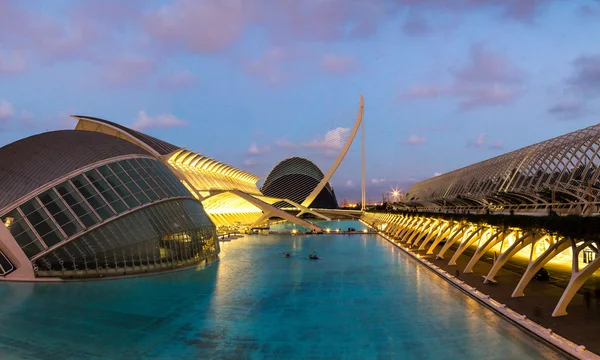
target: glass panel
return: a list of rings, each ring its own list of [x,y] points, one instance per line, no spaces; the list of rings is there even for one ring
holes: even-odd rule
[[[119,162],[119,163],[136,183],[144,192],[148,196],[154,201],[159,199],[155,192],[150,189],[150,187],[146,181],[142,179],[140,175],[134,167],[134,166],[138,165],[133,162],[128,160]]]
[[[144,159],[133,159],[136,163],[136,168],[138,172],[156,194],[162,199],[166,198],[167,194],[163,191],[154,178],[155,176],[147,171],[147,165],[140,161]]]
[[[170,184],[165,180],[162,177],[159,173],[154,167],[154,163],[158,163],[158,161],[152,161],[148,159],[144,158],[145,159],[139,159],[144,165],[146,171],[157,183],[160,188],[166,193],[166,197],[171,197],[175,196]],[[158,164],[161,165],[163,164]]]
[[[75,190],[67,181],[56,186],[56,189],[60,194],[65,201],[71,208],[81,221],[86,227],[90,227],[98,223],[100,220],[92,211],[89,206],[85,203],[81,197]]]
[[[171,269],[178,266],[194,263],[214,257],[218,249],[215,243],[215,228],[206,216],[200,204],[192,200],[174,201],[154,205],[115,220],[79,237],[52,254],[47,254],[34,262],[40,269],[38,276],[116,275],[107,269],[119,269],[118,273],[141,272]],[[86,269],[85,274],[74,272]]]
[[[4,254],[0,250],[0,275],[5,275],[14,270],[14,266],[12,264]]]
[[[119,165],[118,163],[110,163],[109,166],[117,176],[130,190],[136,198],[141,204],[145,204],[150,201],[147,197],[130,177],[124,171]]]
[[[21,210],[48,247],[50,247],[64,240],[64,236],[59,232],[56,226],[39,204],[36,198],[35,198],[19,206]]]
[[[117,213],[122,213],[126,211],[127,207],[114,191],[108,184],[99,174],[96,170],[91,170],[86,173],[86,177],[90,180],[92,184],[109,203]]]
[[[111,218],[115,215],[111,209],[107,205],[105,201],[99,196],[97,192],[81,174],[71,179],[72,183],[73,183],[88,202],[100,216],[104,220]]]
[[[36,255],[44,249],[44,247],[21,216],[19,212],[15,209],[4,216],[1,220],[7,227],[19,245],[28,257]]]
[[[84,230],[82,227],[76,220],[66,206],[53,189],[51,189],[39,195],[39,198],[48,211],[63,230],[69,237]]]
[[[130,208],[134,208],[140,205],[140,204],[125,186],[114,174],[107,166],[103,166],[98,168],[99,172],[103,175],[106,180],[115,190],[121,197]]]

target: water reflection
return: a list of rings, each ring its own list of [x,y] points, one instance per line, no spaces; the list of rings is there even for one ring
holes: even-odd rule
[[[557,356],[524,337],[522,333],[503,321],[427,270],[419,266],[386,241],[370,235],[331,235],[327,236],[251,236],[223,243],[220,261],[202,270],[123,280],[64,284],[0,284],[0,294],[9,301],[0,310],[0,319],[11,328],[0,335],[0,350],[3,355],[15,358],[54,359],[135,359],[264,358],[307,359],[353,358],[452,359],[511,358],[526,359],[551,358]],[[310,262],[305,256],[315,249],[324,259]],[[293,258],[284,258],[281,253],[294,249]]]

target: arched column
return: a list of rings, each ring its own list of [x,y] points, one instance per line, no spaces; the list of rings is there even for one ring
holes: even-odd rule
[[[485,278],[484,282],[495,282],[494,277],[497,273],[509,259],[513,257],[516,253],[528,245],[536,242],[540,237],[539,235],[531,232],[527,232],[518,239],[503,253],[497,258],[489,272]]]
[[[427,242],[440,231],[441,226],[443,226],[443,222],[437,219],[433,220],[433,222],[437,224],[435,225],[429,226],[429,232],[425,237],[422,242]],[[414,243],[415,244],[412,245],[417,246],[420,244],[421,240],[419,237]]]
[[[569,248],[571,244],[569,239],[563,238],[550,246],[549,246],[547,250],[535,259],[534,261],[530,262],[527,268],[516,287],[512,294],[512,297],[520,297],[524,296],[524,290],[534,276],[545,264],[564,251]]]
[[[447,231],[447,229],[451,228],[451,224],[447,222],[442,222],[440,226],[440,227],[422,242],[418,250],[424,250],[426,246],[433,237],[434,236],[436,236],[436,238],[440,236],[440,234],[448,232]]]
[[[573,249],[572,266],[572,273],[570,281],[562,295],[552,314],[553,317],[562,316],[567,315],[566,309],[574,296],[587,279],[592,276],[595,271],[600,268],[600,257],[597,257],[583,269],[579,270],[578,258],[579,252],[583,250],[587,246],[587,242],[577,247],[573,244],[574,240],[571,240]]]
[[[466,224],[464,224],[456,223],[452,225],[443,233],[445,234],[438,234],[438,235],[432,244],[429,248],[426,253],[429,254],[433,254],[434,250],[445,237],[447,233],[448,234],[447,241],[451,241],[458,233],[464,230],[467,226]]]
[[[472,273],[472,270],[477,261],[494,246],[499,243],[505,240],[507,236],[509,236],[515,232],[513,231],[507,233],[505,230],[498,230],[495,234],[488,239],[485,243],[478,248],[463,271],[465,273]]]
[[[445,244],[442,248],[438,253],[436,257],[436,258],[441,259],[445,258],[443,257],[446,251],[458,240],[459,236],[456,236],[460,233],[457,232],[456,234],[447,240]],[[460,234],[461,234],[463,238],[468,233],[468,229],[466,228],[470,227],[470,224],[466,224],[466,225],[462,227]]]
[[[471,233],[471,235],[462,242],[457,249],[449,261],[449,265],[456,265],[456,262],[461,254],[469,247],[474,243],[481,238],[486,231],[486,227],[478,227],[475,231]]]
[[[418,237],[422,236],[423,230],[428,226],[431,221],[430,219],[425,220],[420,226],[418,226],[415,232],[413,232],[412,236],[408,239],[407,244],[412,246],[412,244],[415,239],[416,236],[418,240]]]

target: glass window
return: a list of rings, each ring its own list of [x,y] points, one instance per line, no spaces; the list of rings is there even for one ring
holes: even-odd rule
[[[81,174],[71,179],[72,183],[76,186],[79,191],[85,198],[88,202],[100,216],[104,220],[111,218],[114,214],[112,210],[108,207],[105,201],[99,196],[97,192]]]
[[[35,230],[40,236],[49,248],[50,247],[64,240],[64,236],[59,232],[56,226],[39,204],[36,197],[20,206],[21,211],[22,211]]]
[[[108,165],[110,168],[117,176],[130,190],[136,198],[141,204],[146,204],[151,200],[147,197],[130,177],[125,172],[119,165],[118,163],[112,163]]]
[[[62,229],[69,237],[83,231],[82,227],[71,213],[67,207],[53,189],[51,189],[39,195],[39,198],[48,211]]]
[[[0,250],[0,275],[4,276],[11,272],[14,268],[13,264],[9,261],[7,257]]]
[[[159,197],[161,199],[167,198],[167,194],[163,191],[161,187],[157,182],[154,175],[147,171],[147,167],[144,163],[139,160],[143,159],[136,159],[136,168],[138,172],[151,188]]]
[[[109,203],[118,214],[122,213],[126,211],[127,207],[105,180],[104,180],[96,170],[91,170],[85,173],[92,184]]]
[[[125,160],[120,162],[119,163],[136,183],[144,192],[148,196],[154,201],[159,199],[155,192],[151,190],[147,182],[143,179],[135,168],[138,167],[137,164],[129,160]]]
[[[44,247],[32,231],[29,226],[24,220],[18,211],[15,209],[0,219],[8,228],[12,235],[28,257],[30,258],[44,250]]]
[[[135,208],[140,204],[131,193],[127,188],[114,174],[107,166],[103,166],[98,169],[99,171],[106,180],[115,190],[121,197],[130,208]]]
[[[153,178],[161,189],[165,192],[167,197],[171,197],[175,196],[171,186],[162,176],[155,168],[155,164],[158,163],[157,166],[164,166],[157,161],[153,161],[149,159],[143,158],[145,159],[138,159],[144,164],[144,168],[149,175]]]
[[[65,201],[71,208],[81,221],[86,227],[90,227],[98,223],[100,220],[92,211],[89,206],[85,203],[81,197],[75,190],[69,182],[65,182],[60,184],[55,187],[56,189]]]

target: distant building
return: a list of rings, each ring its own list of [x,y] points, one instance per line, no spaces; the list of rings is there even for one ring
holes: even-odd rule
[[[323,172],[313,163],[306,159],[298,157],[292,157],[282,161],[272,169],[261,188],[261,192],[266,196],[291,200],[297,203],[302,203],[318,185],[324,177]],[[312,208],[317,208],[336,209],[339,207],[334,190],[328,182],[311,204],[306,205]],[[285,206],[285,204],[275,204],[275,206]]]

